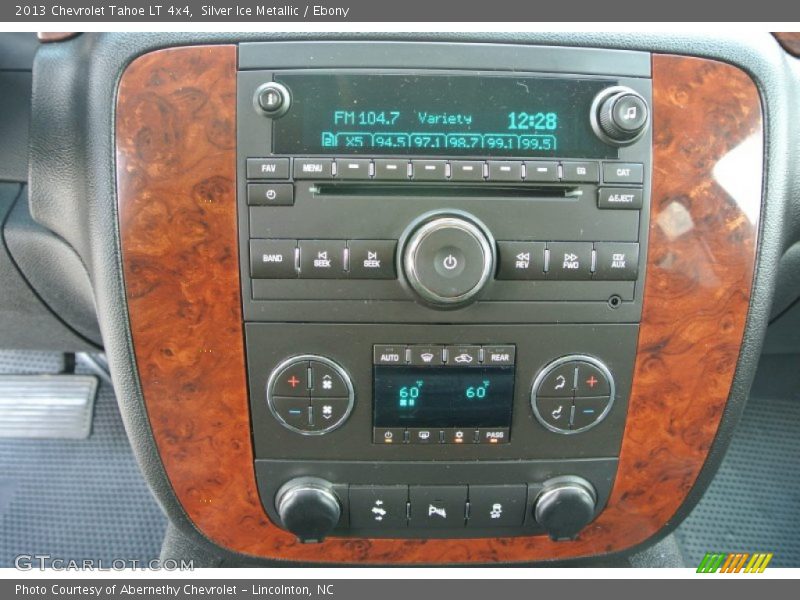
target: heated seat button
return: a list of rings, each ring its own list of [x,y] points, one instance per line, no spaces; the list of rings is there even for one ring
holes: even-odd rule
[[[610,402],[610,398],[606,396],[604,397],[576,398],[574,404],[575,406],[572,421],[572,430],[578,430],[589,427],[604,418]]]
[[[308,377],[309,371],[309,361],[302,361],[293,363],[283,369],[274,379],[271,392],[275,396],[308,397],[309,393]]]
[[[544,265],[546,243],[542,242],[532,242],[498,241],[499,265],[496,278],[506,280],[532,280],[545,278]]]
[[[596,256],[596,270],[594,276],[594,280],[618,280],[635,281],[638,275],[639,243],[614,243],[604,242],[595,244]]]
[[[575,376],[577,364],[574,362],[568,362],[550,370],[541,382],[535,392],[537,396],[556,397],[572,397],[575,386]]]
[[[465,523],[467,496],[467,485],[453,485],[451,486],[410,486],[409,490],[410,512],[410,519],[409,523],[412,528],[434,528],[438,529],[447,528],[459,528],[464,527]]]
[[[341,278],[345,277],[344,265],[345,241],[327,240],[320,241],[314,240],[300,240],[298,244],[300,255],[300,278]]]
[[[551,429],[559,431],[568,431],[570,426],[572,406],[573,402],[571,398],[548,398],[538,397],[535,404],[538,414],[539,420]]]
[[[522,525],[525,516],[527,497],[527,485],[469,485],[469,514],[467,526],[473,528],[513,527]]]
[[[362,279],[396,279],[395,257],[397,242],[393,240],[350,240],[348,244],[350,259],[349,274],[351,278]]]
[[[604,372],[594,365],[582,362],[578,363],[577,378],[576,396],[586,397],[591,396],[608,396],[610,393],[610,383],[608,378]]]
[[[563,280],[587,280],[591,278],[592,243],[580,242],[552,242],[548,244],[549,256],[548,279]]]
[[[406,528],[407,524],[408,487],[399,485],[395,486],[350,485],[349,491],[350,527],[354,529],[380,529],[389,530]]]
[[[311,383],[311,392],[314,397],[344,397],[349,395],[349,390],[343,378],[336,370],[325,364],[315,361],[311,361],[310,365]]]
[[[297,244],[295,240],[250,240],[251,277],[256,278],[296,278],[297,274],[295,266],[295,251]]]

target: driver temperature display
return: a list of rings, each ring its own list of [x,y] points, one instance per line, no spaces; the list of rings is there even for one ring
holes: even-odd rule
[[[374,427],[433,427],[431,428],[486,427],[508,428],[511,424],[514,384],[514,366],[489,366],[455,367],[374,366]]]

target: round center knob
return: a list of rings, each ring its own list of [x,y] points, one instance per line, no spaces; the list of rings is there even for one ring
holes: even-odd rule
[[[490,277],[494,267],[494,244],[490,234],[480,222],[468,215],[444,214],[438,213],[427,216],[413,225],[404,247],[403,260],[403,269],[409,284],[420,297],[431,304],[444,307],[457,306],[470,301],[484,286]]]

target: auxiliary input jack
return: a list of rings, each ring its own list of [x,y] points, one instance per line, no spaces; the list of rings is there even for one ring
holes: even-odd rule
[[[608,306],[612,309],[617,309],[621,306],[623,301],[621,297],[617,295],[612,295],[608,300]]]

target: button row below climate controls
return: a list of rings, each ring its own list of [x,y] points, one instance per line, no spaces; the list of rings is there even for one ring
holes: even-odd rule
[[[518,527],[524,523],[527,503],[527,485],[523,484],[505,485],[443,485],[437,486],[415,485],[349,485],[350,525],[351,529],[392,530],[409,528],[436,529]]]
[[[315,279],[337,279],[341,278],[362,279],[396,279],[395,256],[397,242],[393,240],[303,240],[251,239],[250,244],[251,276],[255,278],[282,279],[302,278]]]
[[[502,427],[496,428],[417,428],[375,427],[373,431],[373,443],[384,445],[395,445],[412,444],[416,445],[459,444],[468,445],[475,444],[494,445],[505,444],[509,442],[509,428]]]
[[[495,278],[505,280],[592,280],[635,281],[638,276],[639,254],[639,244],[627,242],[574,242],[498,241],[499,267]]]

